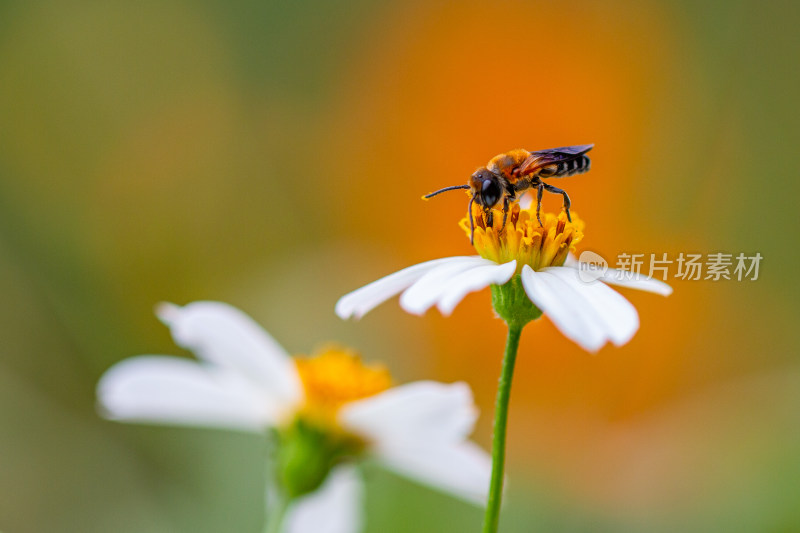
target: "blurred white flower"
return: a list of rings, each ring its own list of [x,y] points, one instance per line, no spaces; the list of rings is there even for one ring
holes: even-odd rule
[[[505,286],[509,289],[498,299],[514,297],[517,292],[525,295],[536,307],[534,318],[542,311],[563,334],[587,350],[594,353],[609,341],[617,345],[626,344],[639,328],[638,312],[623,296],[608,287],[606,283],[667,295],[673,291],[667,284],[641,275],[606,269],[603,274],[587,279],[579,275],[581,266],[569,253],[583,237],[583,223],[573,211],[571,223],[563,212],[558,215],[545,214],[542,227],[531,212],[515,205],[508,218],[506,226],[502,227],[502,212],[494,213],[494,227],[486,227],[482,212],[475,213],[474,245],[480,256],[461,256],[438,259],[414,265],[371,283],[344,296],[337,302],[335,311],[342,318],[359,318],[381,303],[400,293],[400,306],[409,313],[421,315],[435,305],[443,315],[449,315],[467,294],[491,286]],[[461,223],[468,237],[471,231],[466,218]],[[509,283],[516,275],[519,280],[516,287]],[[495,298],[495,309],[501,313]]]
[[[200,361],[176,357],[147,355],[130,358],[111,367],[101,379],[96,390],[102,415],[118,421],[213,427],[262,433],[271,428],[289,434],[309,427],[330,437],[336,447],[345,443],[348,454],[335,456],[335,465],[317,488],[294,499],[284,523],[286,533],[348,533],[360,531],[362,483],[349,457],[368,453],[396,472],[478,504],[484,504],[491,468],[488,454],[467,439],[478,416],[469,387],[465,383],[444,384],[428,380],[392,387],[386,369],[367,366],[346,350],[330,348],[313,358],[291,358],[270,335],[245,314],[223,302],[195,302],[183,307],[163,303],[157,310],[159,318],[170,327],[175,343],[194,352]]]

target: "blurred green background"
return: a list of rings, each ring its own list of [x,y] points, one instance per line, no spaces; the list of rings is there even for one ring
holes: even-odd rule
[[[258,438],[208,430],[125,426],[101,420],[94,411],[94,385],[105,369],[125,357],[145,353],[181,354],[151,311],[158,301],[224,300],[247,311],[293,353],[306,353],[329,339],[352,344],[368,359],[387,361],[399,382],[424,378],[470,381],[483,412],[475,438],[487,447],[504,330],[490,312],[488,291],[468,297],[451,318],[407,316],[390,302],[355,324],[336,319],[332,306],[343,293],[414,262],[472,251],[456,224],[465,209],[460,194],[420,203],[421,193],[460,182],[495,154],[518,146],[531,149],[594,142],[592,173],[563,182],[587,227],[584,247],[614,257],[620,252],[763,254],[759,281],[678,281],[670,298],[625,292],[640,310],[642,329],[629,345],[589,355],[561,337],[546,319],[524,332],[510,420],[509,482],[503,532],[800,531],[800,376],[796,266],[800,261],[797,214],[800,69],[800,8],[796,2],[497,2],[404,2],[36,1],[0,3],[0,396],[0,531],[7,532],[258,532],[261,525],[264,444]],[[481,511],[368,466],[368,532],[478,531]]]

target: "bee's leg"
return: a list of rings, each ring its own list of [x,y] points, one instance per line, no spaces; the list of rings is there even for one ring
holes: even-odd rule
[[[560,189],[548,184],[543,184],[546,190],[549,192],[563,195],[564,203],[564,208],[566,212],[569,221],[572,222],[570,213],[569,208],[570,210],[571,203],[568,194],[564,190]]]
[[[503,222],[502,226],[504,229],[507,221],[507,217],[509,209],[510,196],[506,196],[504,200],[503,215]]]
[[[541,206],[544,188],[544,183],[540,182],[537,189],[537,206],[536,213],[537,219],[541,228],[543,225],[540,216]]]
[[[486,215],[486,224],[487,228],[493,227],[493,212],[490,208],[488,211],[487,209],[485,213]]]
[[[468,206],[469,217],[470,223],[470,242],[474,247],[474,222],[473,209],[472,209],[474,201],[474,195],[470,200]]]

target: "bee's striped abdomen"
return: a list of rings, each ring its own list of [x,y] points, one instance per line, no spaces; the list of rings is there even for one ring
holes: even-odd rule
[[[590,170],[591,162],[589,157],[585,155],[582,155],[576,158],[558,163],[556,171],[548,177],[554,177],[559,178],[572,176],[578,174],[584,173]]]

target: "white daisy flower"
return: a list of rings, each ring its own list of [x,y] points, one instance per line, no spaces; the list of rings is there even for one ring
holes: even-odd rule
[[[156,310],[159,317],[171,330],[175,343],[194,352],[200,361],[177,357],[145,355],[124,360],[107,371],[96,388],[101,412],[106,417],[117,421],[211,427],[262,433],[269,430],[277,433],[276,461],[279,481],[292,498],[283,527],[285,533],[353,533],[360,530],[362,483],[351,460],[369,454],[393,471],[478,504],[484,504],[491,470],[489,455],[467,439],[478,416],[469,387],[465,383],[444,384],[426,380],[392,387],[388,371],[382,367],[365,365],[353,352],[330,346],[311,358],[291,358],[270,335],[244,313],[224,303],[196,302],[183,307],[165,303]],[[310,468],[316,463],[298,451],[307,450],[310,442],[319,449],[313,457],[323,468]]]
[[[421,315],[435,305],[444,315],[449,315],[468,293],[492,286],[496,311],[502,315],[498,300],[513,298],[518,294],[532,302],[532,319],[544,312],[562,333],[588,351],[595,352],[608,342],[620,345],[627,343],[639,328],[638,312],[623,296],[608,287],[606,283],[667,295],[673,291],[666,283],[640,275],[609,269],[595,279],[585,280],[586,276],[579,276],[580,264],[569,254],[583,237],[584,224],[573,211],[571,223],[563,212],[558,215],[545,214],[540,227],[534,212],[513,205],[506,224],[502,227],[503,213],[498,211],[493,215],[494,225],[487,227],[481,209],[475,212],[474,246],[480,256],[462,256],[437,259],[412,266],[380,279],[342,297],[336,304],[336,313],[342,318],[359,318],[381,303],[400,293],[400,306],[409,313]],[[460,223],[469,238],[471,232],[465,217]],[[503,285],[509,290],[498,290]]]

